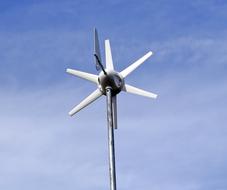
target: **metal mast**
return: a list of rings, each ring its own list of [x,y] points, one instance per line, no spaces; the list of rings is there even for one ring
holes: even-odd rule
[[[107,109],[107,114],[108,132],[108,139],[109,157],[109,166],[110,184],[110,189],[112,190],[116,190],[116,176],[115,159],[115,152],[114,137],[114,133],[113,116],[112,99],[112,88],[108,86],[107,88],[106,86],[106,91]]]

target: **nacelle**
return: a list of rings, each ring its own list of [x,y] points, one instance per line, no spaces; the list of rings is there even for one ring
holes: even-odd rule
[[[99,85],[99,89],[103,92],[101,93],[106,94],[106,89],[107,87],[111,87],[113,95],[115,95],[119,93],[122,89],[124,85],[124,80],[123,78],[118,72],[114,71],[106,71],[107,75],[105,75],[102,71],[99,75],[98,79]]]

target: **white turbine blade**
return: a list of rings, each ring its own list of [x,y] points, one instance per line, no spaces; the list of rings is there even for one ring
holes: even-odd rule
[[[81,78],[95,83],[98,84],[98,76],[93,74],[88,73],[76,70],[71,69],[67,69],[66,72],[70,74],[74,75]]]
[[[112,97],[112,105],[113,119],[113,125],[116,130],[117,128],[117,96],[116,95]]]
[[[153,99],[157,98],[157,94],[156,94],[146,91],[143,90],[132,86],[131,85],[125,84],[124,88],[123,89],[124,91],[130,93],[143,96],[151,98],[155,98]]]
[[[139,66],[150,57],[153,53],[150,51],[148,53],[143,56],[143,57],[139,59],[128,67],[121,72],[121,74],[123,77],[124,78],[127,76]]]
[[[101,96],[102,96],[102,92],[98,89],[97,89],[87,97],[79,104],[72,109],[69,113],[70,116],[72,116],[76,113],[80,111],[82,109],[90,104]]]
[[[106,66],[107,70],[114,70],[113,62],[112,57],[111,49],[109,40],[105,40],[105,50],[106,62]]]

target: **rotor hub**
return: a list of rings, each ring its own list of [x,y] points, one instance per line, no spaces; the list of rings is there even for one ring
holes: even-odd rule
[[[106,94],[106,88],[108,87],[112,89],[113,96],[119,93],[122,89],[124,85],[124,80],[122,76],[118,73],[114,71],[107,71],[106,74],[106,76],[102,71],[99,75],[98,80],[99,84],[99,88],[105,96]]]

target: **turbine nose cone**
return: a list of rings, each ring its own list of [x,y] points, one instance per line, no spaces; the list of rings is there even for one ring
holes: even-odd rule
[[[113,71],[109,71],[108,70],[107,75],[106,75],[102,73],[101,72],[98,79],[99,83],[99,87],[101,91],[105,94],[106,89],[107,87],[111,87],[112,89],[112,93],[116,95],[117,94],[121,91],[124,85],[124,81],[123,79],[117,72]]]

